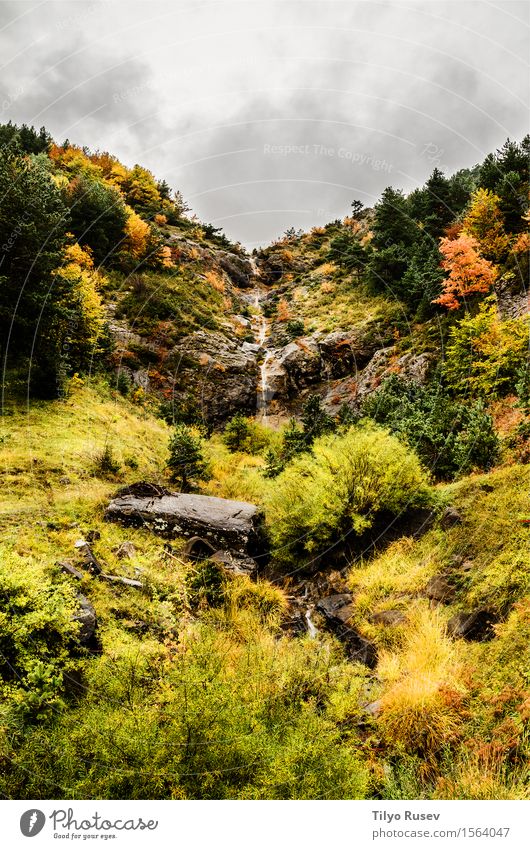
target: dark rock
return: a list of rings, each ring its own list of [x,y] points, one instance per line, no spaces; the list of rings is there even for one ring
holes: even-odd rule
[[[201,495],[180,493],[172,493],[154,497],[140,497],[133,495],[119,495],[111,501],[105,513],[105,520],[121,523],[126,526],[144,526],[158,534],[169,538],[201,536],[216,550],[232,550],[252,556],[265,555],[265,543],[263,515],[254,504]]]
[[[241,288],[248,288],[253,286],[254,282],[252,268],[249,261],[229,253],[220,254],[219,260],[219,264],[222,269],[228,276],[233,284]]]
[[[103,570],[101,565],[93,553],[87,541],[83,539],[76,540],[75,547],[80,553],[83,558],[84,565],[85,565],[95,574],[100,574]]]
[[[367,364],[374,354],[378,343],[360,334],[358,330],[350,331],[339,330],[323,336],[317,335],[316,338],[319,345],[323,371],[328,378],[340,378],[350,374],[355,374]]]
[[[353,596],[347,592],[330,596],[319,600],[316,605],[317,609],[325,618],[328,624],[345,646],[350,659],[364,664],[370,668],[374,668],[377,662],[377,652],[375,646],[356,632],[353,628],[348,625],[353,613]]]
[[[456,508],[452,507],[447,507],[444,511],[441,517],[440,523],[443,530],[447,530],[454,526],[458,525],[462,523],[462,516]]]
[[[231,551],[216,551],[210,558],[211,561],[220,565],[225,570],[231,573],[239,575],[255,575],[258,568],[256,561],[250,557],[243,557]]]
[[[119,559],[132,559],[136,556],[136,551],[135,547],[133,543],[129,541],[123,541],[116,551],[116,557]]]
[[[442,573],[431,578],[427,584],[425,592],[426,596],[433,600],[447,603],[453,600],[456,594],[456,587],[448,581],[448,575]]]
[[[232,339],[220,332],[211,332],[200,330],[182,338],[169,355],[175,364],[175,400],[188,399],[192,395],[204,420],[214,423],[222,422],[237,412],[254,413],[256,408],[256,388],[258,380],[257,352],[242,347],[238,340]]]
[[[275,354],[278,365],[287,373],[289,381],[289,390],[292,395],[300,388],[305,388],[318,381],[321,374],[321,362],[319,346],[313,337],[305,337],[289,344]]]
[[[495,636],[494,627],[499,618],[493,613],[484,608],[469,612],[460,612],[450,619],[447,626],[448,632],[453,638],[462,638],[468,641],[473,641],[482,642],[490,640]]]
[[[77,597],[79,604],[78,612],[73,617],[74,621],[80,622],[81,626],[79,631],[78,638],[80,642],[86,645],[92,641],[95,635],[97,627],[97,616],[94,608],[87,598],[82,594],[78,592]]]
[[[94,530],[89,530],[86,535],[86,541],[90,543],[97,541],[101,538],[101,534],[99,530],[96,530],[92,529]]]
[[[63,572],[70,575],[78,580],[83,580],[84,575],[71,564],[67,561],[57,561],[56,565],[60,567]]]
[[[147,497],[159,497],[165,495],[169,495],[170,491],[160,485],[144,481],[141,481],[122,488],[116,492],[115,497],[120,497],[128,495],[140,497],[140,498]]]
[[[406,618],[402,611],[392,609],[374,613],[370,617],[370,621],[373,623],[388,626],[396,626],[405,622]]]
[[[347,593],[335,594],[319,600],[317,604],[317,608],[325,617],[329,621],[339,625],[346,624],[351,618],[353,614],[353,598],[351,594]]]
[[[208,541],[199,536],[192,536],[187,542],[182,551],[182,555],[194,560],[207,559],[211,557],[216,551],[215,547]]]

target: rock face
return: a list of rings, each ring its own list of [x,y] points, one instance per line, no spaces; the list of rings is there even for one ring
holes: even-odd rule
[[[462,638],[468,641],[473,641],[482,642],[490,640],[495,636],[494,626],[498,618],[491,612],[484,608],[468,612],[460,612],[450,619],[447,626],[449,634],[455,638]]]
[[[429,369],[431,365],[431,356],[425,353],[417,354],[409,352],[397,357],[394,347],[388,347],[377,350],[366,365],[352,375],[336,380],[327,390],[324,397],[324,403],[331,412],[336,412],[344,402],[357,409],[369,395],[376,392],[384,380],[392,374],[397,374],[404,379],[422,385],[426,382]],[[358,358],[355,366],[360,365]],[[332,373],[332,378],[337,375]]]
[[[237,412],[254,413],[256,408],[256,389],[258,378],[257,350],[251,345],[242,345],[219,332],[209,332],[200,330],[182,339],[172,351],[172,359],[179,364],[176,371],[177,395],[191,392],[195,403],[206,420],[215,423],[223,421]]]
[[[362,663],[371,668],[375,667],[377,660],[377,653],[374,645],[356,632],[349,624],[353,613],[352,596],[348,592],[329,596],[318,601],[317,609],[325,618],[330,627],[347,647],[350,659]]]
[[[157,494],[138,495],[139,487],[131,487],[129,491],[122,489],[110,503],[105,513],[105,520],[121,523],[126,526],[144,526],[164,537],[190,537],[199,536],[208,542],[215,550],[227,549],[251,556],[264,556],[266,549],[262,514],[254,504],[195,494],[173,493],[158,488]]]

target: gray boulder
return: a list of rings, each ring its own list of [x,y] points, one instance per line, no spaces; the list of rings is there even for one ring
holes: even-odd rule
[[[120,523],[125,526],[144,526],[164,537],[202,537],[215,551],[229,549],[251,557],[265,554],[265,539],[262,513],[254,504],[201,495],[170,492],[158,489],[158,494],[136,495],[135,486],[121,491],[109,504],[105,513],[105,520]]]

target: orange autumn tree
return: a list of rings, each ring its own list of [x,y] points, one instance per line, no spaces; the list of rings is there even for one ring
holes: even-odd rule
[[[432,302],[456,311],[461,305],[461,300],[471,294],[488,292],[495,281],[497,274],[496,269],[490,261],[481,256],[478,243],[475,238],[463,231],[457,239],[441,238],[440,243],[440,251],[443,257],[441,264],[442,268],[447,271],[449,276],[443,283],[443,294]]]

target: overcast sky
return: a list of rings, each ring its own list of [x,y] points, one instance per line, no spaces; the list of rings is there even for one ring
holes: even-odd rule
[[[180,190],[199,217],[223,227],[228,235],[251,247],[268,242],[292,225],[305,228],[345,215],[354,197],[371,206],[387,184],[409,190],[424,182],[436,164],[447,173],[476,163],[510,136],[519,140],[528,132],[529,54],[529,4],[525,2],[402,2],[265,1],[169,2],[0,2],[0,119],[46,126],[58,142],[69,141],[114,153],[128,165],[139,162]]]

